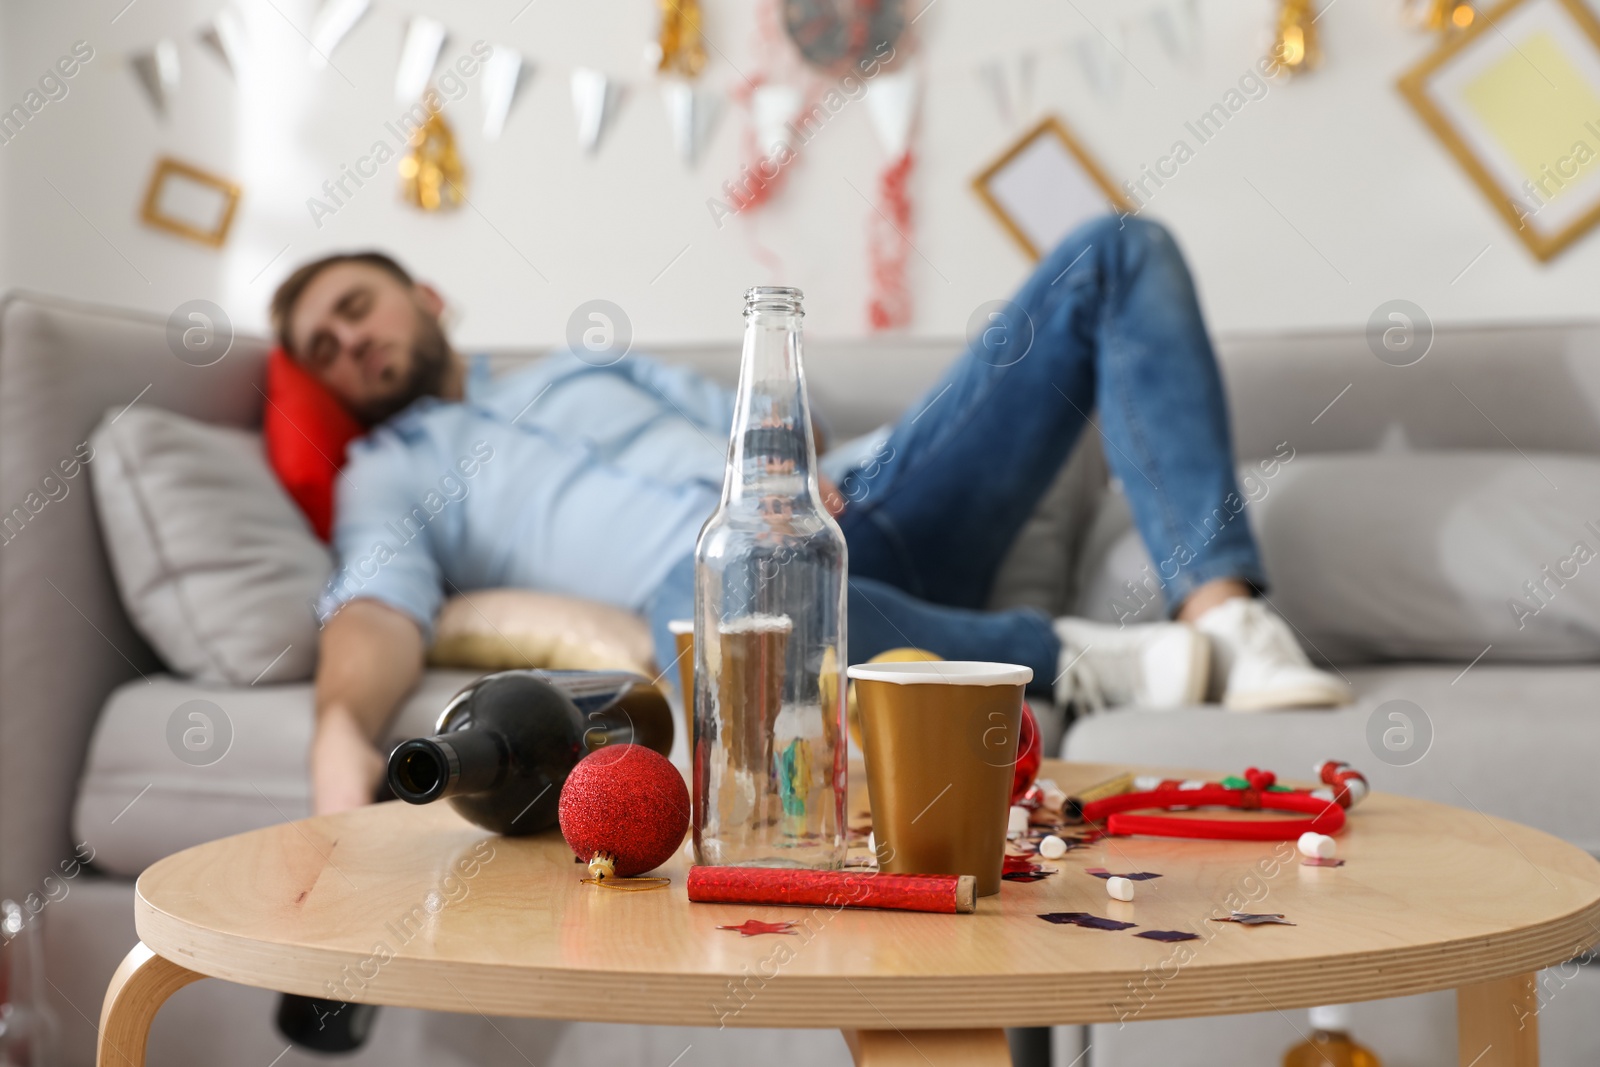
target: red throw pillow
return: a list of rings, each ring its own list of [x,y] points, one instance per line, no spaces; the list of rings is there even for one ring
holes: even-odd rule
[[[334,502],[334,483],[345,461],[348,444],[366,430],[319,381],[276,346],[268,356],[266,391],[267,403],[263,418],[263,433],[268,460],[286,490],[301,508],[319,538],[327,542],[331,536]]]

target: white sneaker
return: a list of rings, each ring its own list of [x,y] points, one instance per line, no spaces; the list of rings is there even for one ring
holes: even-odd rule
[[[1260,600],[1241,597],[1230,599],[1208,610],[1194,622],[1195,628],[1209,637],[1212,651],[1211,672],[1214,683],[1222,687],[1221,702],[1231,710],[1242,711],[1341,706],[1353,700],[1347,685],[1328,673],[1312,667],[1287,623]]]
[[[1081,711],[1092,712],[1125,704],[1163,710],[1195,705],[1205,698],[1211,652],[1207,638],[1186,624],[1170,622],[1123,626],[1096,623],[1064,616],[1052,624],[1062,644],[1060,672],[1056,682],[1057,705],[1076,703]]]

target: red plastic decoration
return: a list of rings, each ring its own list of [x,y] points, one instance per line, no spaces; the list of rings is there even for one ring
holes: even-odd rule
[[[1029,706],[1024,702],[1022,709],[1022,717],[1017,760],[1014,766],[1014,775],[1011,794],[1011,803],[1015,805],[1020,803],[1033,785],[1041,765],[1042,757],[1042,747],[1038,723]]]
[[[1225,840],[1296,840],[1308,830],[1331,835],[1344,826],[1344,809],[1337,804],[1305,793],[1287,793],[1232,789],[1210,783],[1199,789],[1159,789],[1147,792],[1115,795],[1083,805],[1083,816],[1089,822],[1104,822],[1109,835],[1140,835]],[[1310,819],[1214,820],[1151,815],[1125,814],[1138,809],[1216,806],[1248,810],[1269,810],[1298,812],[1312,815]]]
[[[603,853],[613,860],[616,878],[628,878],[650,871],[670,859],[687,833],[690,813],[690,797],[680,772],[664,757],[643,745],[627,744],[604,747],[584,757],[570,773],[560,795],[558,814],[562,834],[579,859],[587,864]]]

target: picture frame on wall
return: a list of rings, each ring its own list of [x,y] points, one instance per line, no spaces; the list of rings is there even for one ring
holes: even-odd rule
[[[1030,258],[1037,261],[1078,225],[1111,209],[1129,215],[1136,210],[1060,118],[1052,114],[1028,130],[971,181],[976,195],[1009,235]]]
[[[1600,222],[1600,22],[1582,0],[1504,0],[1401,77],[1397,88],[1498,213],[1539,261],[1549,261]]]
[[[242,192],[238,184],[168,156],[157,160],[141,208],[141,218],[146,224],[213,248],[219,248],[225,243]]]

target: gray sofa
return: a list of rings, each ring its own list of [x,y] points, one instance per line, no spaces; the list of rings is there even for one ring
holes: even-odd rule
[[[309,683],[214,691],[169,675],[135,631],[118,600],[84,474],[33,498],[41,479],[78,448],[107,408],[137,402],[243,428],[259,424],[264,343],[240,337],[222,362],[200,369],[173,356],[162,320],[24,293],[0,301],[0,508],[29,505],[0,538],[0,896],[48,900],[39,914],[62,1063],[89,1065],[101,995],[113,968],[133,942],[132,875],[160,855],[206,839],[305,815],[308,789],[303,757],[312,719]],[[1238,772],[1246,762],[1296,774],[1317,757],[1344,757],[1367,771],[1374,785],[1522,820],[1600,853],[1599,791],[1589,770],[1600,747],[1600,721],[1591,713],[1600,664],[1459,663],[1340,666],[1358,697],[1353,710],[1243,717],[1207,710],[1160,715],[1127,710],[1078,722],[1063,743],[1068,758],[1182,764]],[[1221,339],[1241,459],[1265,456],[1286,439],[1302,453],[1396,449],[1489,449],[1600,454],[1600,330],[1587,326],[1442,331],[1428,360],[1403,372],[1376,361],[1358,333]],[[731,1063],[755,1058],[846,1064],[844,1044],[833,1031],[726,1032],[464,1017],[387,1009],[374,1040],[351,1064],[676,1063]],[[1091,440],[1074,458],[1005,565],[995,601],[1105,617],[1107,597],[1141,562],[1126,550],[1126,513]],[[883,424],[912,403],[956,352],[955,342],[898,341],[807,346],[813,396],[840,438]],[[158,1017],[151,1044],[152,1063],[312,1063],[271,1029],[272,993],[201,982],[177,994]],[[1273,1016],[1090,1028],[1094,1065],[1273,1062],[1296,1039],[1293,1020]],[[1357,1027],[1393,1066],[1454,1063],[1453,999],[1435,996],[1360,1006]],[[1600,977],[1581,969],[1548,1000],[1545,1063],[1600,1061],[1600,1032],[1586,1022],[1600,1005]],[[1397,695],[1425,707],[1436,727],[1434,751],[1411,767],[1385,767],[1367,752],[1365,719],[1375,705]],[[164,737],[169,715],[197,697],[223,708],[234,730],[229,756],[205,768],[175,760]],[[433,671],[396,720],[395,737],[422,731],[467,674]],[[661,351],[728,380],[737,369],[734,345]],[[1085,1035],[1075,1028],[1056,1033],[1057,1062],[1071,1061]],[[59,874],[81,842],[94,851],[94,864],[69,879]],[[1454,383],[1488,404],[1491,419],[1462,402]],[[533,353],[504,352],[495,360],[510,364]]]

